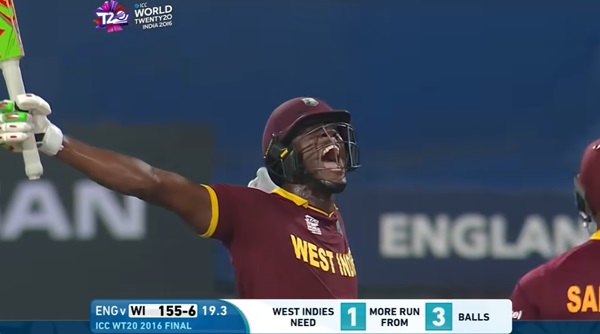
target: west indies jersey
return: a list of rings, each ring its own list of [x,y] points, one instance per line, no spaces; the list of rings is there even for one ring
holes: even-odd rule
[[[600,232],[596,232],[588,241],[552,259],[546,263],[534,269],[521,278],[514,290],[511,298],[513,303],[513,319],[518,320],[600,320]]]
[[[269,194],[253,188],[220,184],[207,186],[212,202],[212,218],[209,229],[203,236],[218,239],[227,247],[235,273],[236,284],[239,298],[283,299],[326,299],[337,298],[350,299],[357,298],[357,273],[346,236],[345,227],[341,216],[337,208],[330,214],[309,205],[307,200],[280,188]]]

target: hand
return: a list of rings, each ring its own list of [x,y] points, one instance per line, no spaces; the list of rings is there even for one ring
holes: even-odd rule
[[[267,169],[264,167],[260,167],[256,173],[257,177],[248,183],[248,187],[256,188],[265,192],[270,193],[278,187],[270,178]]]
[[[47,116],[51,114],[51,109],[48,103],[42,98],[32,94],[18,95],[15,101],[5,100],[0,102],[0,146],[14,152],[22,152],[22,143],[31,136],[35,136],[38,147],[40,151],[51,156],[55,155],[62,149],[63,137],[62,131],[50,122]]]

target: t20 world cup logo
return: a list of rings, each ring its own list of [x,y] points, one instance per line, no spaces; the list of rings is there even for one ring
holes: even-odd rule
[[[129,14],[127,14],[125,7],[119,5],[117,1],[113,0],[109,0],[104,2],[101,6],[97,8],[96,13],[97,18],[93,21],[97,24],[96,29],[106,29],[109,33],[118,31],[122,31],[124,26],[128,25]]]

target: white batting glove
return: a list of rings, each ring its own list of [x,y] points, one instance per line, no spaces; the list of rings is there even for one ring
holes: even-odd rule
[[[265,192],[270,193],[278,187],[270,178],[266,167],[260,167],[256,173],[257,177],[252,180],[248,183],[248,187],[256,188]]]
[[[47,116],[51,114],[51,109],[49,104],[45,100],[38,96],[31,94],[18,95],[15,101],[5,100],[0,102],[0,147],[4,147],[11,151],[18,152],[22,152],[22,144],[31,136],[35,136],[39,151],[54,157],[62,148],[63,138],[63,134],[61,130],[50,122]]]

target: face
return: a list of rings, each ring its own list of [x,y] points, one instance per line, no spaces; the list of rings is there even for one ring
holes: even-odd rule
[[[301,153],[302,160],[306,168],[316,179],[341,184],[346,184],[346,169],[347,154],[344,142],[338,131],[338,126],[334,124],[310,126],[299,134],[292,143],[295,150]]]

